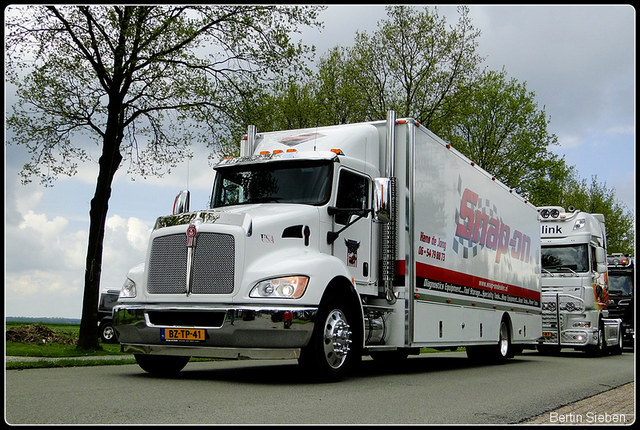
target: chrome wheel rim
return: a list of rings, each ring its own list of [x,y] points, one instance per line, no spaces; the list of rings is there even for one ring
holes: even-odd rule
[[[110,340],[115,336],[115,331],[113,327],[108,327],[103,330],[103,334],[105,339]]]
[[[508,353],[509,343],[508,335],[508,331],[507,327],[505,323],[501,324],[500,334],[500,338],[499,343],[500,353],[502,357],[506,357]]]
[[[352,333],[349,325],[344,314],[341,310],[337,309],[330,312],[326,320],[324,328],[323,340],[324,356],[327,363],[332,369],[338,369],[343,365],[347,357],[352,341],[350,337]]]

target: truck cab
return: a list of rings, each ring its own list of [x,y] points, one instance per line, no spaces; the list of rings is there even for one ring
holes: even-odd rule
[[[609,284],[606,260],[606,237],[605,220],[603,214],[591,214],[572,209],[568,213],[563,207],[552,206],[538,208],[541,231],[542,304],[543,335],[539,349],[543,351],[558,351],[562,348],[570,347],[589,352],[595,355],[601,355],[606,351],[621,352],[621,341],[620,320],[609,318]]]
[[[635,270],[634,257],[627,254],[615,253],[608,256],[609,290],[609,304],[608,308],[610,317],[619,318],[622,320],[623,346],[633,348],[635,343],[634,313],[635,275]]]

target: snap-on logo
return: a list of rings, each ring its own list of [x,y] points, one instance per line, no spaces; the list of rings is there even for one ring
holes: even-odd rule
[[[510,257],[528,263],[533,261],[530,255],[531,251],[531,238],[517,229],[511,234],[511,227],[505,223],[498,216],[498,208],[487,199],[481,199],[478,194],[467,188],[462,194],[459,210],[456,208],[456,228],[453,249],[456,253],[462,252],[464,258],[475,257],[479,251],[478,247],[496,251],[495,262],[499,263],[502,255],[510,251]]]

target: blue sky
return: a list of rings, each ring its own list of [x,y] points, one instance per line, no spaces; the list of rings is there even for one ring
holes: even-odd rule
[[[576,167],[580,177],[590,179],[592,174],[616,189],[616,196],[631,209],[635,209],[635,10],[629,6],[470,6],[470,16],[474,25],[482,31],[478,49],[480,54],[487,57],[484,64],[491,70],[505,69],[509,77],[527,83],[527,89],[535,93],[539,107],[544,107],[551,120],[548,130],[558,136],[560,145],[552,150],[565,157],[568,164]],[[23,148],[5,145],[5,316],[15,316],[80,318],[90,201],[94,193],[97,164],[82,164],[76,177],[60,177],[53,187],[45,188],[37,184],[21,185],[17,173],[28,158]],[[206,149],[193,147],[194,158],[163,178],[131,178],[126,176],[124,167],[116,174],[108,216],[102,278],[102,289],[121,288],[127,269],[144,259],[149,235],[156,217],[170,213],[175,195],[188,185],[192,193],[191,208],[207,207],[213,175]],[[306,30],[299,36],[305,43],[316,45],[319,56],[335,45],[351,45],[356,30],[372,32],[386,15],[383,6],[331,6],[319,16],[325,23],[324,31]],[[458,20],[455,6],[439,6],[439,11],[452,25]],[[6,112],[10,112],[11,88],[7,88]]]

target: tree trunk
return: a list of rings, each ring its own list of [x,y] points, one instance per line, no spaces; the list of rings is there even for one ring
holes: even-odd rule
[[[77,349],[92,350],[99,349],[98,340],[99,336],[98,327],[98,307],[105,226],[113,179],[122,159],[119,148],[122,134],[118,126],[112,126],[108,124],[104,139],[102,155],[99,160],[99,172],[95,194],[91,201],[89,235],[85,271],[85,281],[82,314]],[[115,114],[115,121],[108,121],[117,123],[119,115]]]

